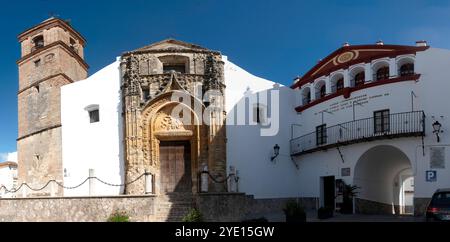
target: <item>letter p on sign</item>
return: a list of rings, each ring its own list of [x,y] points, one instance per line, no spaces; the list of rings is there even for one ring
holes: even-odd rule
[[[429,182],[436,182],[437,180],[437,171],[426,171],[426,181]]]

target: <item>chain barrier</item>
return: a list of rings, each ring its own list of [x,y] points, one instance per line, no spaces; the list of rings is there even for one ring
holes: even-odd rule
[[[86,179],[80,184],[76,186],[71,186],[71,187],[63,185],[63,184],[55,180],[49,180],[42,188],[38,188],[38,189],[32,187],[26,183],[22,183],[18,188],[9,190],[4,185],[0,186],[0,191],[5,189],[6,194],[11,193],[16,193],[20,191],[23,187],[27,187],[30,190],[34,192],[38,192],[42,191],[47,188],[50,184],[54,183],[58,185],[60,187],[67,190],[73,190],[79,188],[85,184],[89,181],[93,179],[99,181],[99,182],[109,186],[116,187],[123,187],[128,186],[138,181],[147,175],[150,175],[150,173],[144,173],[138,177],[134,180],[127,183],[121,184],[114,184],[106,182],[97,177],[90,177]]]

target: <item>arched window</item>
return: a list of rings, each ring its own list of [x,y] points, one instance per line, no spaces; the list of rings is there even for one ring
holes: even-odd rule
[[[414,68],[414,64],[412,63],[409,63],[402,65],[400,69],[400,76],[404,76],[413,75],[415,72]]]
[[[382,80],[389,79],[389,71],[390,73],[389,67],[385,66],[387,67],[381,67],[381,68],[377,70],[376,75],[376,80],[379,81],[377,80]]]
[[[344,79],[342,78],[336,81],[336,91],[338,92],[344,89]]]
[[[361,86],[364,85],[365,81],[365,72],[361,72],[355,75],[354,83],[355,87]]]
[[[44,47],[44,39],[43,35],[40,35],[32,39],[33,43],[33,46],[32,51],[35,51],[36,50]]]
[[[319,97],[322,98],[326,96],[326,85],[325,84],[320,87]]]

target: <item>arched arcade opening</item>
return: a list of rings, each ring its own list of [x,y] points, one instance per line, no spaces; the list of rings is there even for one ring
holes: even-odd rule
[[[413,209],[414,187],[414,178],[412,165],[409,159],[405,153],[396,147],[387,145],[380,145],[372,148],[365,152],[359,159],[355,167],[354,184],[359,187],[359,194],[355,201],[355,205],[356,213],[371,214],[394,214],[399,215],[412,213]]]

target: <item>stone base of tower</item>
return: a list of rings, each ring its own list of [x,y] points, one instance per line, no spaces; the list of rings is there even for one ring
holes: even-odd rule
[[[19,191],[18,197],[38,197],[61,196],[63,195],[63,189],[53,183],[41,190],[49,181],[54,180],[61,184],[63,183],[62,153],[61,144],[61,127],[56,127],[28,137],[18,140],[18,159],[20,163],[18,170],[19,184],[25,183],[34,190],[32,190],[25,186]]]

